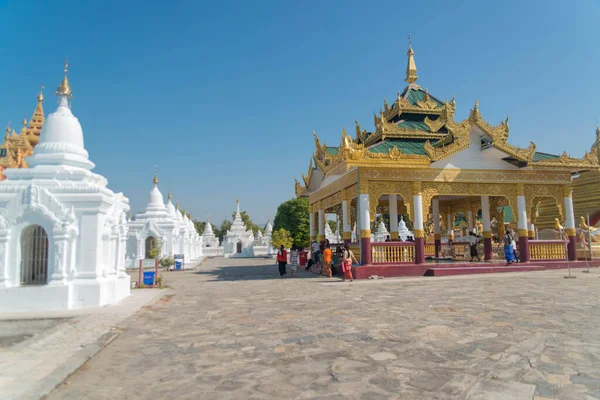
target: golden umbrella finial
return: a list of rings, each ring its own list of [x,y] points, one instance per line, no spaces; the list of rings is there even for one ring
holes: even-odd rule
[[[157,175],[158,173],[158,167],[159,166],[155,165],[155,171],[154,171],[155,173],[153,181],[154,184],[158,184],[159,182]]]
[[[65,62],[64,72],[65,74],[63,80],[57,89],[56,92],[57,95],[63,97],[70,99],[72,98],[72,91],[69,84],[68,77],[67,77],[69,65],[68,58],[67,58]]]
[[[414,52],[412,48],[412,37],[409,33],[408,39],[409,43],[409,47],[407,53],[408,59],[406,71],[406,77],[405,81],[410,84],[414,83],[418,80],[416,64],[414,58]]]
[[[40,92],[37,97],[38,102],[43,102],[44,98],[43,93],[44,86],[42,84],[40,87]]]
[[[168,199],[171,200],[172,199],[172,195],[170,192],[168,195]]]

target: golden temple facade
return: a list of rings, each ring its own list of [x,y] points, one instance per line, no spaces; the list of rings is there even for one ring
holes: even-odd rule
[[[33,148],[38,144],[42,128],[45,120],[43,106],[44,97],[41,90],[37,97],[37,103],[32,116],[29,122],[24,118],[20,132],[16,133],[10,126],[6,127],[3,144],[0,147],[0,180],[5,179],[3,170],[7,168],[28,168],[25,158],[33,154]]]
[[[311,157],[307,174],[295,182],[296,197],[308,197],[310,206],[311,238],[323,239],[324,214],[337,213],[342,221],[344,241],[349,241],[356,225],[355,233],[363,264],[413,261],[422,264],[425,254],[439,253],[442,237],[450,243],[454,240],[454,226],[458,213],[466,216],[469,231],[477,231],[484,237],[486,261],[491,259],[492,220],[504,222],[503,209],[509,206],[516,221],[519,242],[528,261],[530,253],[533,257],[567,257],[567,247],[560,243],[542,243],[535,240],[535,224],[540,215],[540,204],[545,201],[554,205],[559,212],[565,235],[569,237],[569,261],[575,258],[576,233],[571,190],[578,190],[577,180],[572,186],[572,176],[579,175],[580,182],[600,175],[600,150],[598,142],[581,158],[539,152],[533,142],[526,148],[520,148],[510,143],[508,118],[494,126],[484,119],[477,100],[465,120],[455,120],[456,100],[440,100],[419,85],[413,48],[409,45],[405,88],[390,105],[384,98],[383,107],[374,116],[374,131],[366,131],[356,122],[356,134],[352,137],[343,129],[339,146],[326,146],[314,132],[315,150]],[[390,232],[392,239],[397,238],[397,214],[403,214],[410,220],[416,244],[403,246],[379,243],[369,244],[376,215],[390,214]],[[587,200],[591,207],[600,197],[592,190],[586,189],[591,194]],[[586,181],[582,186],[589,187],[590,183]]]

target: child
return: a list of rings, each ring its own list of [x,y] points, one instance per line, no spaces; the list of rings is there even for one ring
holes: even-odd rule
[[[298,251],[295,244],[294,246],[293,244],[291,251],[291,255],[290,259],[291,265],[291,277],[295,277],[299,262],[299,258]]]

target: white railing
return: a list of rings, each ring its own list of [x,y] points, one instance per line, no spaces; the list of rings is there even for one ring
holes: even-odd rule
[[[264,256],[269,255],[269,246],[253,246],[254,256]]]
[[[204,257],[221,257],[224,255],[224,251],[223,247],[203,247],[202,249],[202,253]]]

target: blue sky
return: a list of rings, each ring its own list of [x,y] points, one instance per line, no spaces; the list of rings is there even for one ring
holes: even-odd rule
[[[73,111],[83,124],[86,149],[97,166],[95,171],[107,177],[110,189],[126,193],[134,211],[141,211],[146,203],[155,164],[159,165],[160,188],[165,196],[169,192],[199,220],[210,214],[213,222],[219,222],[234,210],[237,197],[256,223],[265,223],[281,202],[293,197],[293,179],[307,171],[310,153],[314,150],[313,129],[330,145],[339,145],[342,126],[354,133],[354,120],[372,130],[372,113],[382,106],[384,96],[391,102],[405,85],[407,34],[412,34],[420,85],[441,99],[456,97],[458,118],[464,118],[478,97],[484,118],[495,124],[510,115],[511,143],[526,147],[532,139],[541,151],[579,156],[593,143],[596,120],[600,113],[598,72],[600,68],[600,2],[587,0],[569,2],[549,1],[456,2],[438,1],[261,1],[250,2],[152,1],[54,1],[0,0],[0,50],[4,56],[0,66],[0,125],[10,120],[19,128],[23,116],[31,117],[39,85],[46,85],[45,113],[55,110],[54,88],[61,82],[64,57],[68,56],[71,64],[70,79],[74,94]]]

